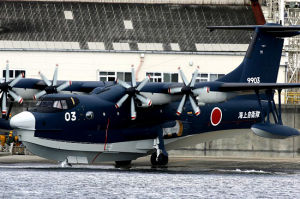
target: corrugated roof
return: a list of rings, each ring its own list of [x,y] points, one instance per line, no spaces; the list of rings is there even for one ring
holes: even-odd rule
[[[16,42],[18,41],[33,42],[29,45],[37,46],[35,42],[40,42],[41,46],[51,46],[43,44],[43,42],[76,42],[81,50],[114,50],[118,49],[125,50],[147,50],[197,52],[196,44],[248,44],[252,33],[245,31],[229,31],[217,30],[213,32],[209,32],[205,27],[211,25],[236,25],[255,24],[254,17],[250,6],[229,6],[183,5],[140,4],[96,3],[44,2],[16,2],[2,2],[0,8],[0,27],[4,27],[0,35],[0,40]],[[57,45],[60,46],[69,46],[67,45]]]

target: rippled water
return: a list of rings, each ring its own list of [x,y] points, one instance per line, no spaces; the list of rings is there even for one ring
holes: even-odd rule
[[[186,173],[182,172],[178,173],[176,171],[144,169],[137,170],[115,169],[102,167],[74,168],[62,168],[50,166],[36,166],[32,167],[8,166],[0,166],[1,178],[3,179],[0,188],[0,198],[173,198],[276,198],[300,198],[300,174],[273,173],[261,171],[249,170],[219,170],[207,172]]]

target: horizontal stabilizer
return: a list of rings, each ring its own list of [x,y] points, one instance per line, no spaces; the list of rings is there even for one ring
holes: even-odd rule
[[[300,132],[296,129],[283,125],[267,123],[259,123],[251,126],[251,129],[256,135],[267,138],[280,139],[289,138],[287,137],[295,136],[299,136],[300,134]]]
[[[240,91],[244,91],[249,92],[247,91],[264,90],[274,90],[281,89],[296,88],[300,88],[300,83],[259,83],[260,84],[254,83],[224,83],[219,87],[219,91],[227,92]]]
[[[295,36],[300,34],[300,26],[282,26],[278,24],[267,24],[263,25],[248,25],[228,26],[207,26],[207,30],[208,29],[211,31],[218,29],[229,30],[254,30],[259,29],[260,31],[268,33],[276,37],[290,37]]]

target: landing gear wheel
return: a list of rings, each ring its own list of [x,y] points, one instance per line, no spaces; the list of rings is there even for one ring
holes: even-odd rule
[[[115,161],[116,166],[127,166],[131,165],[131,160],[127,160],[123,161]]]
[[[164,166],[168,164],[168,156],[164,155],[163,153],[159,154],[158,159],[157,157],[157,153],[155,152],[153,153],[152,154],[150,160],[151,160],[151,164],[154,166]]]
[[[168,164],[168,156],[167,156],[162,153],[160,155],[159,153],[158,160],[158,164],[164,166]]]
[[[151,154],[151,156],[150,160],[152,165],[154,166],[158,165],[157,157],[157,153],[155,152]]]

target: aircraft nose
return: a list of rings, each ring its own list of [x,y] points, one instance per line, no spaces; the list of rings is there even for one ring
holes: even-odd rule
[[[12,128],[16,128],[28,130],[35,130],[35,126],[36,120],[33,114],[27,111],[23,112],[22,112],[12,117],[10,121],[10,125]]]

